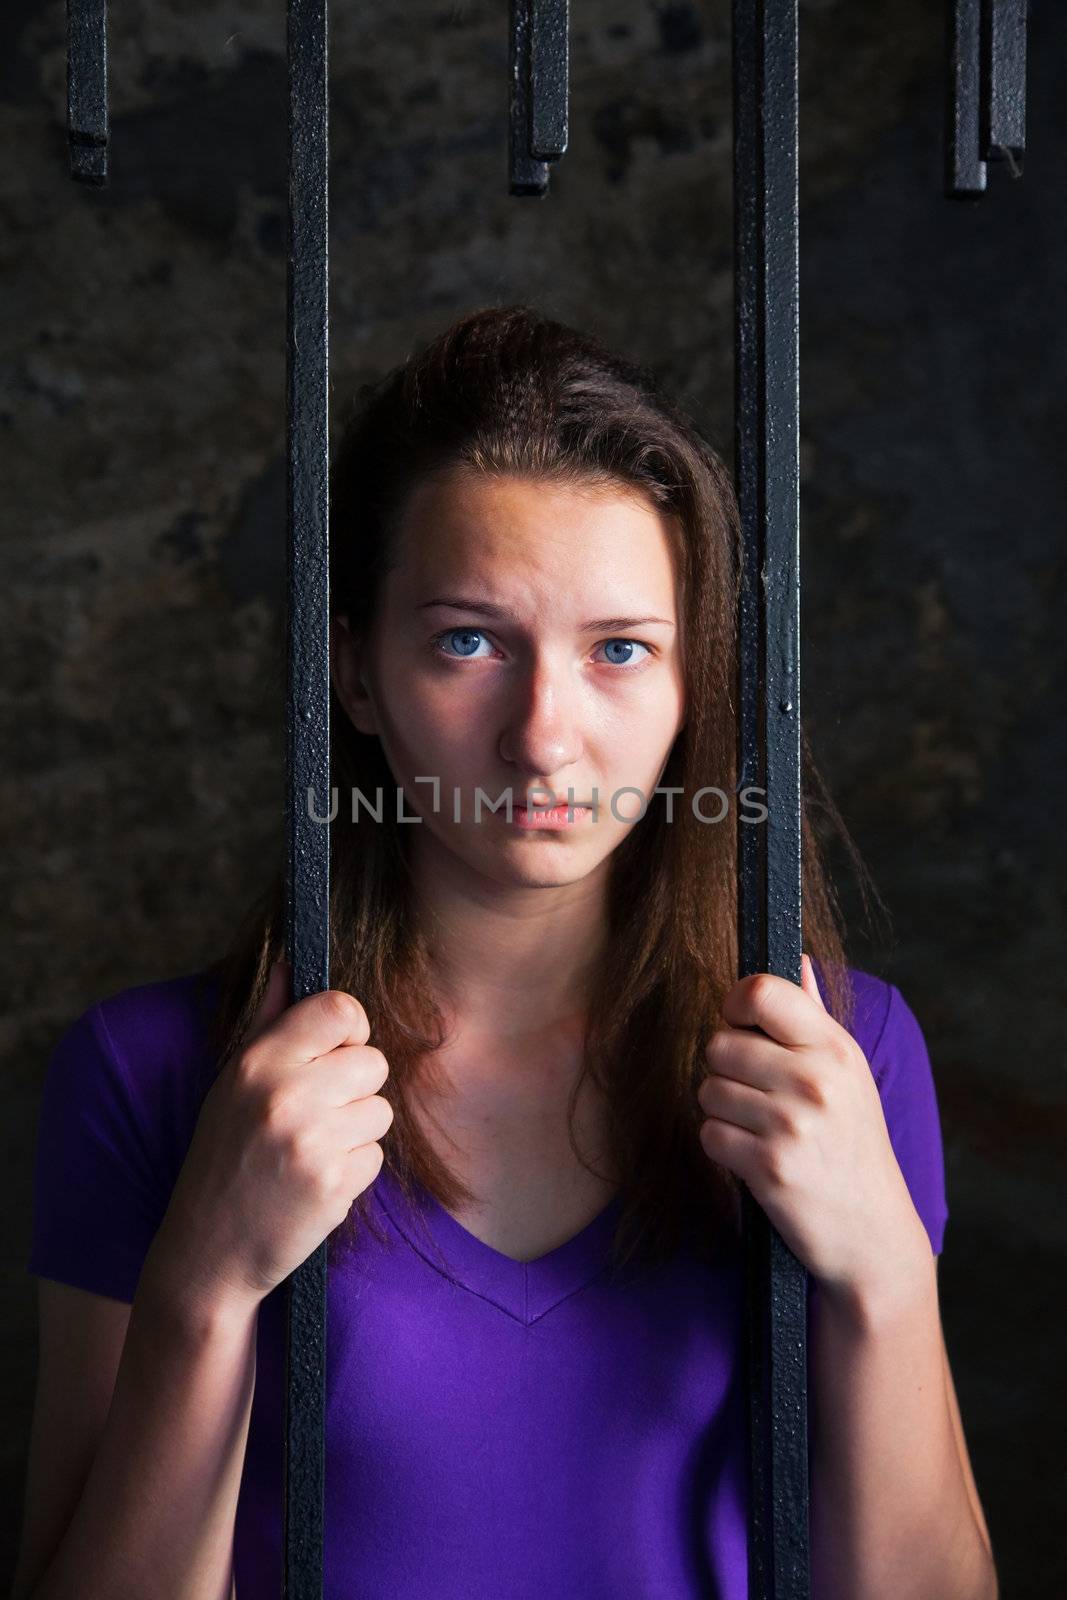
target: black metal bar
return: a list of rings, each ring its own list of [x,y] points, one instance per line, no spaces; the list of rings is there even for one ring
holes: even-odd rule
[[[71,175],[76,181],[102,187],[108,180],[109,136],[107,92],[107,0],[67,0],[68,46],[67,70],[68,134]]]
[[[982,0],[981,35],[981,89],[980,152],[986,160],[1006,162],[1013,176],[1021,176],[1025,144],[1027,29],[1027,0]]]
[[[1021,177],[1025,144],[1028,0],[950,0],[948,15],[948,78],[945,195],[953,200],[981,197],[987,186],[987,162],[1005,163],[1013,177]]]
[[[981,100],[981,0],[950,0],[948,15],[948,89],[945,191],[946,198],[972,198],[985,192],[987,175],[980,144]]]
[[[529,144],[531,157],[545,161],[557,161],[566,152],[568,137],[569,49],[569,0],[530,0],[530,41],[529,54],[530,72],[529,103],[530,125]]]
[[[759,56],[757,0],[733,0],[733,42],[735,401],[735,481],[741,519],[737,751],[738,791],[765,787],[759,699],[760,559],[758,533],[761,412],[759,374],[762,363],[762,328],[759,313],[758,272],[760,165],[758,155]],[[748,1590],[752,1600],[768,1596],[769,1545],[766,1446],[770,1434],[766,1416],[766,1368],[762,1320],[752,1316],[751,1306],[762,1303],[767,1287],[766,1230],[752,1230],[752,1203],[747,1193],[744,1197],[744,1239],[747,1308],[745,1349],[749,1411],[748,1421],[749,1491]],[[763,877],[763,852],[756,827],[737,823],[739,973],[763,970],[765,958],[765,931],[759,914]]]
[[[508,150],[509,193],[518,196],[544,196],[548,189],[548,162],[534,156],[531,149],[530,87],[531,71],[530,65],[531,31],[530,0],[509,0],[509,125]]]
[[[738,786],[764,785],[768,815],[764,826],[738,825],[738,931],[740,976],[763,970],[800,982],[802,942],[799,681],[800,572],[799,556],[798,0],[733,0],[734,125],[736,477],[742,527],[738,686]],[[746,1348],[749,1390],[749,1600],[809,1600],[809,1569],[806,1322],[807,1273],[747,1190],[743,1198],[746,1270]]]
[[[327,0],[288,0],[289,170],[287,381],[288,488],[287,685],[287,818],[286,953],[292,967],[292,1001],[329,987],[329,828],[311,818],[330,810],[328,490],[329,469],[328,348],[328,65]],[[284,1600],[321,1600],[323,1591],[327,1246],[325,1240],[289,1278],[287,1291],[284,1570]]]

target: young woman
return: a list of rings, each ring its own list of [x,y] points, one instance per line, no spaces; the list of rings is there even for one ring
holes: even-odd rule
[[[813,1575],[817,1600],[989,1600],[997,1583],[941,1335],[935,1270],[947,1214],[936,1098],[922,1031],[898,988],[848,966],[813,828],[804,818],[804,981],[737,975],[735,855],[738,825],[760,825],[758,796],[738,793],[734,701],[738,523],[729,478],[714,450],[650,376],[575,331],[517,305],[467,315],[363,397],[337,448],[332,487],[332,741],[331,852],[331,990],[288,1005],[281,871],[227,957],[201,972],[122,991],[89,1008],[63,1036],[49,1068],[41,1117],[31,1271],[41,1278],[42,1356],[18,1594],[266,1599],[281,1588],[285,1277],[329,1238],[325,1592],[333,1600],[663,1600],[746,1595],[747,1489],[740,1183],[747,1184],[809,1271]]]

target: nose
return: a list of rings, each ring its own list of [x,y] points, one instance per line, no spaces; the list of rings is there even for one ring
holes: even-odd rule
[[[563,662],[554,664],[540,658],[517,682],[499,743],[501,757],[517,769],[525,782],[528,773],[533,781],[561,774],[581,756],[583,748],[580,726],[580,688]]]

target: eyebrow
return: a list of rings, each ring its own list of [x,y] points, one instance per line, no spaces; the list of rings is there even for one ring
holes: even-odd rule
[[[502,620],[514,620],[511,613],[504,609],[485,602],[470,600],[460,597],[439,597],[421,604],[417,609],[447,608],[471,612]],[[660,623],[669,627],[676,626],[668,619],[650,615],[641,617],[631,616],[616,616],[589,620],[579,624],[579,631],[608,631],[644,625],[650,623]]]

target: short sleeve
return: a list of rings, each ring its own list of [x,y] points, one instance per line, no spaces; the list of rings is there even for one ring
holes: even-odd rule
[[[892,1146],[916,1209],[925,1226],[935,1255],[941,1253],[948,1214],[942,1136],[934,1079],[925,1038],[917,1018],[895,985],[889,985],[889,1000],[884,1023],[869,1060],[878,1088]]]
[[[83,1013],[60,1038],[46,1069],[39,1115],[33,1184],[33,1215],[28,1272],[132,1303],[145,1257],[169,1202],[122,1065],[114,1049],[99,1002]]]

